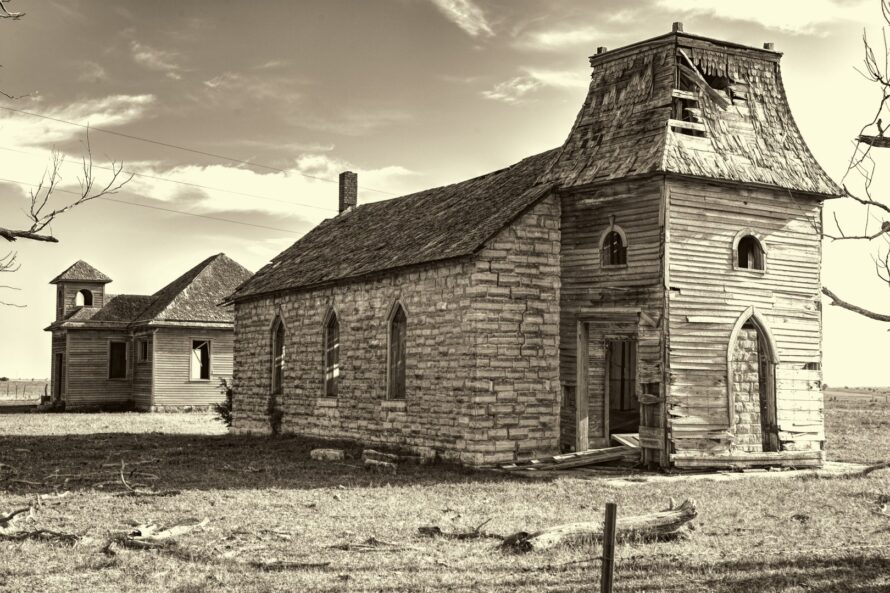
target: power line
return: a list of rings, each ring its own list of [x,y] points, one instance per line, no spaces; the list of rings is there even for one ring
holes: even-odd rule
[[[253,167],[261,168],[287,174],[292,173],[290,171],[269,165],[244,160],[181,146],[165,142],[124,133],[72,122],[51,116],[0,105],[0,109],[45,119],[107,134],[147,143],[228,161]],[[337,183],[339,181],[296,172],[300,176],[311,179],[331,183]],[[361,189],[394,196],[399,195],[391,192],[363,186],[357,186]]]
[[[181,185],[248,197],[276,202],[294,206],[301,206],[325,211],[336,212],[336,209],[295,202],[254,194],[225,189],[172,179],[167,177],[157,176],[131,171],[124,171],[124,173],[138,177],[142,177]],[[43,158],[39,154],[7,147],[0,147],[0,150],[18,153],[37,158]],[[93,168],[96,168],[114,172],[113,168],[92,164]]]
[[[126,205],[185,215],[223,222],[282,232],[297,234],[301,234],[295,231],[229,219],[167,208],[125,201],[103,196],[95,199],[99,199]],[[36,184],[4,178],[0,178],[0,182],[8,182],[30,187],[38,187]],[[54,191],[80,196],[78,192],[59,188],[55,188]]]

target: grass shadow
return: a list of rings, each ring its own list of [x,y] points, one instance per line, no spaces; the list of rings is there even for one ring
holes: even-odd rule
[[[89,490],[98,488],[110,491],[124,490],[119,475],[121,460],[125,461],[127,481],[166,490],[313,489],[341,486],[426,485],[444,483],[493,482],[523,482],[524,478],[495,472],[475,470],[449,464],[418,465],[400,464],[396,474],[380,474],[366,471],[361,462],[362,447],[352,442],[326,441],[290,435],[277,436],[168,434],[154,433],[95,433],[91,434],[57,435],[0,436],[0,485],[0,489],[21,494],[59,490]],[[346,459],[341,462],[310,460],[310,451],[320,446],[345,449]]]

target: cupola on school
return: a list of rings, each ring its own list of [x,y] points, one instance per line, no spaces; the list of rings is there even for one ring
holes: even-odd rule
[[[340,215],[324,221],[237,288],[227,301],[234,304],[234,428],[244,432],[280,431],[394,447],[477,465],[608,446],[616,435],[636,435],[644,462],[669,467],[819,466],[824,459],[820,285],[822,202],[842,192],[813,158],[793,119],[782,83],[779,52],[686,34],[678,23],[670,33],[611,51],[601,47],[592,58],[589,92],[563,145],[480,177],[386,201],[357,205],[357,178],[351,172],[340,175]]]

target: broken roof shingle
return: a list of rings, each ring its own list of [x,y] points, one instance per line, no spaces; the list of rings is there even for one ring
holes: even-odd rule
[[[366,204],[320,224],[275,258],[235,291],[230,301],[271,292],[308,287],[396,268],[469,255],[521,213],[547,193],[551,186],[536,186],[536,179],[556,153],[552,150],[525,159],[510,167],[459,183],[432,189],[389,200]]]
[[[49,282],[55,284],[66,281],[73,282],[94,282],[106,284],[113,280],[83,260],[79,260]]]
[[[834,197],[842,192],[813,157],[795,123],[783,88],[777,52],[756,49],[677,32],[592,57],[593,71],[587,97],[559,156],[540,180],[570,187],[654,172],[669,173],[737,182],[764,184],[790,190]],[[678,68],[697,81],[688,95],[694,97],[681,114],[675,112],[675,72]],[[691,124],[673,118],[687,116],[692,111],[702,121]],[[717,79],[730,90],[711,88],[708,81]],[[701,129],[701,134],[685,133],[684,122],[688,128]]]

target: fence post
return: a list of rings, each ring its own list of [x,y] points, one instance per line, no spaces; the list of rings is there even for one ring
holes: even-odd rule
[[[614,554],[616,539],[617,503],[606,503],[605,511],[603,536],[601,593],[612,593],[614,566]]]

